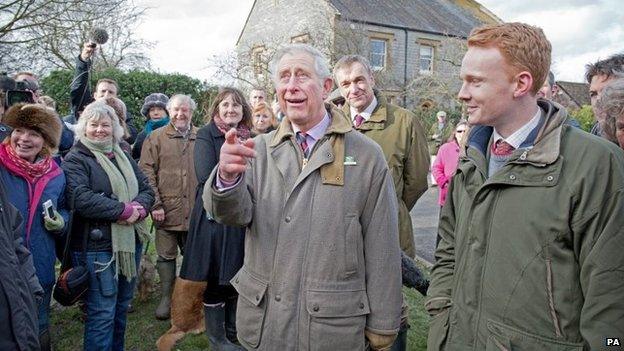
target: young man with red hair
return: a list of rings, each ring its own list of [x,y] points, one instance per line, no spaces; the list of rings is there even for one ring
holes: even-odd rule
[[[449,187],[447,201],[442,211],[439,227],[440,240],[425,307],[432,316],[428,344],[428,350],[565,350],[602,349],[607,338],[624,337],[624,299],[621,292],[624,287],[624,229],[624,156],[614,145],[568,125],[566,111],[560,106],[543,99],[537,100],[536,94],[547,76],[551,59],[551,46],[541,29],[520,23],[507,23],[476,28],[468,39],[468,50],[462,62],[461,75],[463,84],[458,97],[465,103],[472,128],[466,146],[462,149],[458,170]]]

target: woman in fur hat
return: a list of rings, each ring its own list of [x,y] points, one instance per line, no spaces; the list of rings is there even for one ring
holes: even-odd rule
[[[44,296],[38,305],[39,331],[41,350],[50,350],[49,321],[49,308],[53,286],[55,281],[55,239],[63,235],[68,216],[64,200],[65,176],[62,170],[51,157],[58,147],[62,129],[61,121],[53,110],[38,104],[18,104],[11,107],[1,121],[14,129],[0,146],[0,176],[5,185],[9,201],[17,208],[24,219],[23,236],[27,248],[31,251],[38,280],[44,290]],[[49,200],[53,204],[52,217],[45,211],[42,204]]]
[[[87,312],[84,334],[84,350],[123,350],[128,306],[133,296],[141,252],[142,242],[148,238],[148,229],[144,220],[154,201],[154,194],[145,176],[131,157],[121,149],[119,144],[123,137],[123,130],[113,109],[100,100],[87,105],[78,122],[75,131],[77,141],[65,158],[62,165],[67,177],[67,197],[76,199],[70,246],[74,260],[82,262],[87,268],[89,275],[89,286],[85,301]]]
[[[170,98],[166,95],[161,93],[152,93],[145,98],[144,103],[141,109],[141,114],[148,119],[142,131],[138,135],[132,149],[132,155],[134,159],[138,161],[140,158],[143,144],[145,139],[149,136],[151,132],[159,128],[167,125],[170,121],[166,107]]]

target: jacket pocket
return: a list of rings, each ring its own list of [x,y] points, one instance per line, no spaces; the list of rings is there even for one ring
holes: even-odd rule
[[[552,339],[532,334],[506,325],[501,323],[487,320],[488,337],[486,347],[486,351],[529,351],[538,350],[561,351],[582,351],[584,346],[583,343],[575,343]]]
[[[310,350],[363,350],[365,346],[364,330],[366,325],[366,317],[370,312],[368,298],[365,290],[351,291],[314,291],[308,290],[306,301],[306,308],[309,315],[309,340]]]
[[[449,328],[449,321],[450,307],[447,307],[437,314],[431,317],[429,325],[429,330],[427,342],[427,350],[439,350],[443,349],[446,343],[447,336]]]
[[[360,251],[358,243],[359,242],[358,238],[361,238],[362,234],[361,224],[357,215],[347,215],[345,219],[347,226],[345,233],[344,257],[345,263],[345,277],[348,277],[356,273],[358,268],[358,254]]]
[[[178,226],[183,224],[183,220],[185,216],[182,210],[182,203],[181,199],[178,194],[178,196],[161,196],[162,205],[166,215],[163,225],[170,226]]]
[[[232,284],[242,298],[238,298],[236,322],[238,337],[251,347],[256,348],[260,344],[266,312],[266,302],[264,298],[269,283],[264,282],[248,273],[243,266],[231,281]]]

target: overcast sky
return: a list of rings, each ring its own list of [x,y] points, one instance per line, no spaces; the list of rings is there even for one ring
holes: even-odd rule
[[[234,49],[238,37],[254,0],[181,0],[175,1],[153,0],[138,0],[140,4],[150,7],[147,15],[138,28],[138,35],[155,43],[154,49],[150,52],[153,68],[163,73],[180,72],[197,78],[210,80],[214,72],[209,67],[208,58]],[[624,3],[620,0],[555,0],[543,1],[531,0],[515,1],[493,0],[478,1],[504,21],[519,21],[542,27],[553,46],[553,70],[559,80],[582,82],[585,64],[607,57],[615,53],[624,52]]]

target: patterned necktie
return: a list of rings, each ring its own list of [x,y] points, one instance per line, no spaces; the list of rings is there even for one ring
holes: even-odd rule
[[[364,122],[364,118],[360,115],[356,115],[354,122],[354,126],[357,128],[359,128],[362,123]]]
[[[309,150],[307,140],[307,134],[304,132],[299,131],[301,132],[297,132],[296,137],[296,139],[302,150],[305,158],[308,158],[308,154]]]
[[[512,154],[515,149],[514,147],[505,141],[501,139],[500,139],[496,141],[496,143],[492,145],[492,151],[491,149],[492,154],[499,156],[507,156],[511,154]]]

